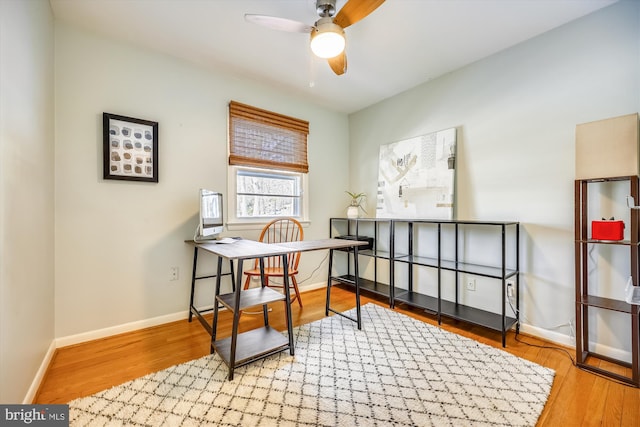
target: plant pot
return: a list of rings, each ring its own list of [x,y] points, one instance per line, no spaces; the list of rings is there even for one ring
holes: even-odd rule
[[[349,206],[347,209],[347,217],[350,218],[358,218],[359,216],[359,207],[357,206]]]

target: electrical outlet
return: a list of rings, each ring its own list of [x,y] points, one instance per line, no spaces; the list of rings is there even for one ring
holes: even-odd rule
[[[177,267],[172,267],[170,268],[169,279],[171,281],[177,281],[179,277],[179,268]]]
[[[471,291],[475,291],[476,289],[476,283],[475,279],[469,279],[467,283],[467,290]]]

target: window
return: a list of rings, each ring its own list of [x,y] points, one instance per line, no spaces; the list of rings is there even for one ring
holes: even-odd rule
[[[228,223],[263,223],[272,218],[290,216],[302,221],[308,220],[306,192],[308,167],[307,156],[307,148],[308,122],[231,101],[229,105],[229,204]]]
[[[235,166],[230,168],[231,172],[231,179],[234,183],[235,193],[232,197],[235,201],[235,220],[268,219],[281,216],[294,217],[300,219],[306,218],[305,202],[302,197],[305,193],[306,175],[298,173],[288,173],[284,171],[279,171]]]

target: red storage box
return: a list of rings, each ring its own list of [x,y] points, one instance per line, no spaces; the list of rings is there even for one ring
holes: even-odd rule
[[[620,220],[604,220],[600,221],[592,221],[592,239],[597,240],[622,240],[624,233],[624,222]]]

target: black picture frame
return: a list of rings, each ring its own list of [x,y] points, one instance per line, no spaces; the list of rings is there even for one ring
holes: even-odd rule
[[[158,183],[158,122],[117,115],[104,112],[103,117],[103,179],[151,182]]]

